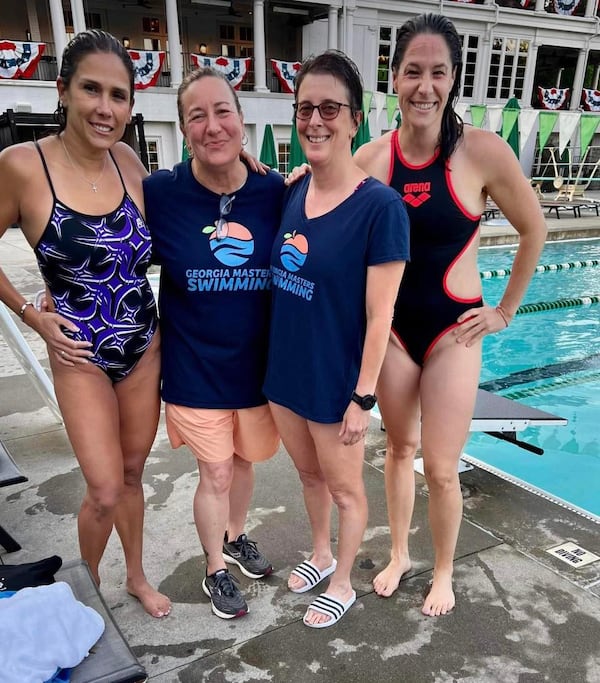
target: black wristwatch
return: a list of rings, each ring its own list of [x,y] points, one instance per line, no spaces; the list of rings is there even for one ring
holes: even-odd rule
[[[367,394],[362,396],[353,391],[351,399],[355,402],[364,410],[371,410],[375,405],[377,401],[377,397],[372,394]]]

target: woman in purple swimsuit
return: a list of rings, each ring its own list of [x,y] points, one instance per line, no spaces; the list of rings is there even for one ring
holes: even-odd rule
[[[124,551],[127,568],[127,592],[139,599],[146,611],[156,618],[168,615],[172,603],[149,584],[142,568],[142,544],[144,503],[141,475],[156,433],[159,414],[159,384],[160,362],[156,307],[145,273],[150,259],[150,237],[144,221],[142,183],[146,171],[131,148],[120,141],[132,113],[134,72],[131,60],[121,44],[110,34],[93,30],[78,34],[65,49],[57,83],[59,132],[36,143],[23,143],[5,149],[0,155],[0,236],[12,223],[19,223],[35,254],[49,294],[48,309],[40,312],[19,294],[0,270],[0,299],[41,336],[47,344],[54,385],[65,426],[87,486],[78,518],[79,541],[82,558],[87,561],[95,580],[99,584],[99,564],[114,526],[118,531]]]
[[[546,228],[541,208],[512,150],[498,134],[464,125],[452,108],[460,88],[462,51],[459,37],[451,21],[440,15],[427,14],[410,19],[399,29],[392,67],[402,120],[401,127],[358,149],[355,160],[365,171],[395,188],[405,200],[411,224],[411,254],[396,303],[392,332],[377,387],[387,434],[385,481],[392,542],[390,563],[374,578],[375,593],[388,597],[397,589],[401,576],[411,569],[408,542],[414,499],[414,456],[420,441],[429,493],[429,517],[435,555],[432,585],[421,610],[427,615],[447,614],[455,604],[452,580],[453,560],[462,514],[462,501],[458,473],[458,461],[467,437],[475,403],[481,360],[481,338],[505,328],[518,308],[545,242]],[[479,222],[488,195],[495,201],[520,236],[512,272],[499,306],[483,305],[477,261]]]

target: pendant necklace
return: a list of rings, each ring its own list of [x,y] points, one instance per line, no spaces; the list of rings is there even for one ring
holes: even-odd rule
[[[100,173],[96,179],[92,181],[88,180],[81,172],[81,167],[79,167],[79,173],[81,177],[86,183],[90,185],[93,192],[97,193],[98,188],[97,185],[104,173],[106,165],[106,155],[105,155],[102,169]],[[77,166],[75,164],[69,153],[62,136],[59,136],[63,148],[66,156],[71,166],[76,173],[78,172]]]

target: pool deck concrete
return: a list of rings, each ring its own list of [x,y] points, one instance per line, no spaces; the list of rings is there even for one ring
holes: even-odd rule
[[[246,529],[272,561],[276,572],[266,580],[252,581],[238,573],[251,610],[243,619],[225,621],[213,616],[201,588],[204,564],[192,519],[191,504],[198,477],[194,461],[186,449],[170,450],[163,420],[145,470],[146,515],[145,560],[148,578],[173,599],[173,613],[163,621],[152,620],[125,591],[122,556],[116,537],[110,539],[102,569],[102,593],[132,649],[154,682],[249,682],[298,683],[405,682],[600,683],[600,560],[576,569],[545,551],[568,540],[600,557],[600,527],[595,522],[478,468],[461,474],[465,513],[455,559],[457,606],[451,615],[438,618],[423,617],[419,609],[432,572],[432,554],[427,522],[427,489],[418,473],[415,512],[411,528],[412,569],[391,599],[379,598],[372,590],[371,579],[387,562],[389,542],[383,475],[385,438],[374,422],[368,436],[364,475],[370,507],[369,525],[352,573],[359,600],[339,624],[326,630],[310,630],[301,623],[305,608],[317,591],[297,596],[286,589],[288,573],[310,550],[310,537],[297,476],[284,451],[257,468],[255,494]],[[58,553],[65,561],[78,558],[76,517],[83,489],[82,478],[62,425],[57,422],[0,336],[0,437],[30,481],[0,490],[0,523],[24,546],[20,552],[0,555],[6,563],[22,563]],[[31,252],[18,230],[10,229],[0,241],[0,265],[22,293],[31,297],[41,285]],[[592,212],[579,218],[548,219],[551,236],[600,235],[600,219]],[[30,329],[18,323],[42,365],[47,368],[44,345]],[[484,240],[507,241],[511,228],[482,226]],[[522,450],[523,458],[537,457]]]

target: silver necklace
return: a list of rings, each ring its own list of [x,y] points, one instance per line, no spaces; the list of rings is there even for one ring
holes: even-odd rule
[[[93,192],[96,193],[98,189],[97,185],[104,173],[107,159],[106,154],[104,157],[104,161],[102,169],[100,173],[96,179],[92,181],[88,180],[81,172],[81,168],[79,165],[79,172],[78,168],[71,157],[65,144],[62,136],[59,136],[63,148],[66,156],[70,164],[74,171],[79,173],[84,181],[90,185]]]

